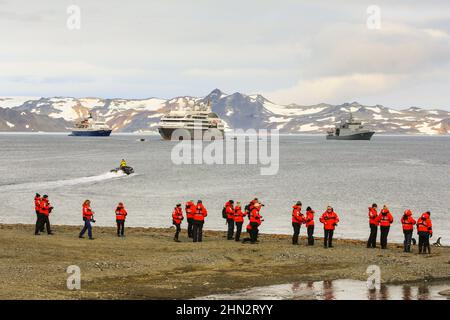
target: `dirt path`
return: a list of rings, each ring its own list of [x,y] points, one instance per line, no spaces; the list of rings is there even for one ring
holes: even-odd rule
[[[244,244],[225,240],[225,233],[207,231],[203,243],[193,243],[188,240],[184,229],[179,243],[172,242],[173,229],[127,228],[127,238],[117,238],[114,228],[94,227],[95,241],[76,238],[81,227],[63,226],[54,226],[55,235],[33,236],[33,225],[0,225],[0,299],[167,299],[190,298],[217,293],[227,293],[250,287],[305,281],[344,279],[366,280],[366,267],[373,264],[380,266],[384,283],[399,283],[440,279],[450,280],[450,247],[432,248],[432,255],[418,255],[416,246],[412,254],[404,254],[399,245],[391,244],[388,250],[367,249],[361,241],[337,240],[333,249],[323,249],[319,240],[314,247],[307,247],[303,239],[301,246],[292,246],[288,235],[262,235],[258,244]],[[81,267],[82,290],[69,291],[66,286],[67,275],[66,270],[71,264]]]

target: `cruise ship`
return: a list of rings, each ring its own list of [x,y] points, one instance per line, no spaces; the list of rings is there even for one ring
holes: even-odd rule
[[[203,139],[206,133],[214,139],[224,139],[224,124],[217,114],[211,111],[210,103],[207,105],[195,105],[188,109],[182,110],[172,110],[161,118],[158,128],[159,133],[164,140],[172,140],[172,135],[176,129],[177,130],[175,140],[181,140],[185,137],[190,137],[191,140],[198,139]]]
[[[98,121],[94,121],[91,114],[89,114],[89,117],[75,123],[74,127],[72,130],[71,136],[109,136],[113,130],[104,122]]]
[[[342,120],[340,124],[334,129],[329,130],[326,139],[329,140],[370,140],[374,134],[374,131],[370,131],[364,128],[361,121],[354,120],[353,116],[350,112],[350,118],[346,120]]]

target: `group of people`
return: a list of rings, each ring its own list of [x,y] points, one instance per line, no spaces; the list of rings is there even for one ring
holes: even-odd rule
[[[240,202],[227,201],[222,210],[222,217],[226,220],[227,228],[227,240],[241,241],[242,228],[246,216],[249,222],[246,227],[249,237],[242,239],[243,242],[257,243],[258,239],[259,227],[264,220],[260,213],[261,209],[264,205],[256,197],[243,208]],[[413,218],[411,210],[407,209],[400,220],[404,235],[404,252],[411,252],[411,245],[413,241],[413,231],[416,226],[419,239],[419,254],[426,253],[431,253],[430,239],[433,233],[430,210],[424,213],[417,220]],[[369,209],[368,215],[369,219],[370,234],[367,243],[367,248],[376,248],[378,228],[380,228],[380,241],[381,249],[386,249],[390,227],[394,221],[393,216],[386,205],[378,212],[378,206],[374,203]],[[203,234],[203,226],[208,212],[200,199],[196,202],[189,200],[185,205],[188,238],[192,238],[193,242],[202,242]],[[303,223],[307,230],[307,245],[314,246],[314,223],[315,212],[311,207],[307,207],[305,214],[302,213],[302,201],[297,201],[292,208],[292,225],[293,229],[292,244],[298,246],[301,226]],[[37,192],[34,199],[36,217],[35,236],[46,230],[49,235],[53,234],[51,229],[49,216],[53,209],[47,195],[40,196]],[[339,222],[339,217],[332,207],[328,206],[326,210],[320,217],[319,221],[323,224],[324,232],[323,248],[331,248],[335,229]],[[85,200],[82,206],[82,216],[84,225],[78,237],[82,239],[87,231],[89,239],[93,239],[91,223],[95,222],[90,200]],[[182,204],[177,203],[172,213],[172,222],[175,227],[174,241],[179,242],[179,235],[181,231],[181,225],[184,218]],[[127,214],[124,204],[120,201],[116,208],[115,213],[118,237],[124,237],[125,221]]]
[[[46,230],[48,235],[53,235],[50,223],[49,216],[53,209],[53,207],[50,203],[47,195],[42,196],[37,192],[34,199],[35,210],[36,214],[35,235],[39,235]]]
[[[53,209],[53,207],[50,203],[47,195],[40,196],[37,192],[34,201],[35,205],[36,217],[35,235],[40,235],[40,233],[45,231],[45,227],[49,235],[53,235],[50,225],[49,216]],[[83,238],[87,230],[88,234],[88,238],[93,241],[92,227],[92,223],[95,223],[94,216],[94,212],[91,208],[91,204],[90,200],[85,200],[82,205],[82,218],[84,222],[84,226],[79,234],[79,238]],[[117,227],[117,237],[124,237],[125,221],[127,214],[124,204],[121,202],[116,206],[115,215]]]
[[[264,220],[260,214],[261,207],[264,206],[255,198],[247,205],[243,209],[239,201],[235,205],[233,200],[229,200],[223,207],[222,214],[228,225],[227,239],[230,240],[240,241],[244,219],[247,215],[249,221],[246,229],[250,236],[243,239],[243,242],[257,243],[258,231],[259,227]],[[193,242],[202,242],[203,227],[205,219],[207,215],[207,211],[200,199],[196,205],[193,200],[189,200],[185,205],[187,224],[188,237],[193,239]],[[182,204],[178,202],[172,213],[172,222],[176,229],[174,237],[174,241],[179,242],[179,236],[181,229],[181,224],[184,219]]]
[[[79,235],[79,238],[84,238],[84,234],[88,231],[88,238],[93,241],[92,227],[91,223],[95,223],[94,216],[94,212],[91,208],[91,204],[90,200],[84,200],[82,207],[82,216],[84,223],[84,225]],[[117,237],[123,237],[125,236],[124,232],[125,228],[125,220],[128,213],[127,212],[123,203],[119,202],[115,210],[116,223],[117,227]]]
[[[412,213],[410,209],[406,209],[400,221],[401,222],[404,235],[404,252],[411,252],[411,245],[413,241],[413,232],[415,227],[417,227],[419,241],[418,245],[419,249],[419,254],[426,253],[431,253],[430,239],[433,234],[431,216],[430,210],[424,213],[416,220],[412,217]],[[393,216],[385,204],[378,214],[377,210],[378,206],[374,203],[369,209],[368,217],[369,216],[370,235],[367,244],[367,248],[375,248],[377,236],[378,226],[380,229],[380,243],[382,249],[386,249],[388,236],[391,224],[394,222]]]
[[[302,202],[298,200],[294,206],[293,204],[292,217],[292,226],[294,231],[292,239],[292,245],[298,245],[298,242],[301,226],[303,223],[307,229],[307,245],[314,245],[314,228],[315,224],[314,219],[315,211],[311,207],[307,207],[305,215],[301,212],[302,208]],[[332,243],[333,239],[334,231],[339,221],[339,217],[332,207],[328,206],[325,212],[321,216],[319,220],[324,226],[324,248],[331,248],[333,247]]]

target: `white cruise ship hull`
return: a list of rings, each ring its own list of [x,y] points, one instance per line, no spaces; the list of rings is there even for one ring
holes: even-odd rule
[[[191,127],[190,129],[184,128],[173,128],[161,127],[158,129],[161,136],[165,140],[172,140],[172,136],[175,130],[180,130],[175,134],[178,136],[182,135],[184,138],[178,138],[174,137],[174,140],[182,140],[186,137],[190,137],[191,141],[196,139],[203,140],[205,133],[210,136],[214,136],[214,139],[224,139],[224,130],[213,128],[195,129],[196,133]],[[197,131],[201,131],[201,133]]]

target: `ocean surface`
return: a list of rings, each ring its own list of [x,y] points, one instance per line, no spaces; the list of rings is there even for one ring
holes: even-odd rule
[[[261,212],[265,220],[260,231],[267,233],[291,233],[291,208],[295,201],[301,200],[305,208],[310,205],[316,212],[317,220],[328,204],[333,206],[341,220],[335,234],[341,238],[367,239],[368,233],[367,207],[375,201],[380,206],[387,203],[396,220],[391,228],[390,239],[399,242],[403,239],[400,219],[404,210],[410,207],[416,219],[425,210],[431,210],[435,237],[442,236],[442,243],[450,245],[450,137],[400,136],[376,136],[370,141],[326,141],[323,136],[281,136],[279,148],[279,170],[276,175],[264,176],[260,174],[261,165],[236,164],[220,165],[193,164],[189,165],[175,165],[171,159],[171,152],[176,142],[163,141],[157,136],[114,134],[110,137],[70,137],[64,134],[0,134],[0,200],[2,204],[0,223],[35,223],[35,217],[33,200],[35,192],[48,195],[54,207],[51,217],[52,224],[82,225],[81,203],[90,198],[98,225],[115,226],[114,209],[118,202],[124,202],[129,214],[127,226],[171,227],[171,212],[177,202],[201,199],[209,212],[205,229],[226,230],[221,214],[223,203],[230,199],[247,202],[256,196],[266,205]],[[110,173],[110,169],[118,166],[123,157],[135,170],[135,174],[128,176]],[[322,236],[323,230],[316,220],[316,235]],[[306,234],[303,227],[300,234]]]

